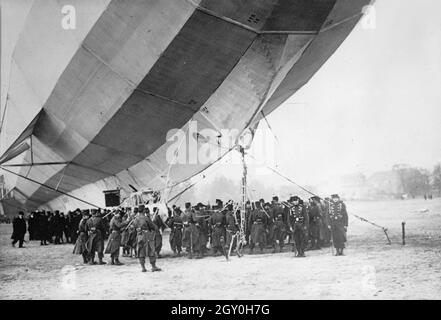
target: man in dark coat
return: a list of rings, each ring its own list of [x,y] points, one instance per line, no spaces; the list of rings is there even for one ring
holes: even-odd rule
[[[123,265],[119,260],[119,254],[121,243],[121,235],[122,229],[126,227],[130,223],[129,220],[122,221],[122,219],[124,212],[120,210],[117,210],[114,215],[110,222],[110,233],[105,251],[105,253],[111,255],[111,265]]]
[[[54,241],[55,231],[55,222],[54,215],[52,212],[48,211],[47,213],[48,231],[48,240],[51,245]]]
[[[169,240],[171,248],[173,252],[176,256],[180,256],[181,255],[182,247],[183,225],[182,217],[180,215],[181,211],[177,208],[173,208],[173,216],[168,219],[167,222],[168,225],[171,230]]]
[[[273,242],[273,252],[276,252],[276,245],[278,241],[279,252],[282,252],[284,245],[284,241],[286,237],[287,231],[288,222],[287,220],[288,216],[287,216],[285,208],[279,203],[279,199],[276,195],[273,198],[271,210],[270,209],[271,214],[274,219]]]
[[[217,211],[213,212],[210,218],[210,224],[212,227],[212,231],[211,235],[212,241],[212,246],[214,257],[219,255],[224,254],[225,235],[226,231],[225,229],[226,221],[225,213],[223,209],[223,204],[221,200],[217,200]]]
[[[102,218],[98,216],[98,212],[96,209],[92,209],[92,217],[87,220],[86,224],[86,228],[88,235],[87,250],[90,254],[89,259],[89,265],[97,264],[94,260],[96,251],[98,253],[99,265],[105,264],[107,263],[102,260],[104,256],[104,237],[106,233],[105,225],[104,224]]]
[[[82,219],[82,214],[80,209],[77,209],[73,212],[72,212],[70,220],[70,231],[69,229],[70,237],[72,243],[75,243],[77,239],[78,236],[79,224]]]
[[[48,222],[48,213],[44,211],[42,211],[39,216],[38,223],[39,227],[39,231],[40,245],[48,245],[47,241],[49,240],[49,232],[48,227],[49,229]]]
[[[155,251],[157,255],[157,258],[161,258],[160,252],[162,248],[162,236],[161,232],[163,232],[167,227],[167,226],[159,214],[159,211],[157,207],[153,207],[153,223],[158,227],[157,231],[155,231]]]
[[[290,208],[289,225],[290,229],[293,234],[294,241],[295,247],[297,250],[297,257],[305,257],[304,253],[307,245],[307,240],[309,220],[308,214],[305,205],[301,203],[300,199],[297,195],[292,198],[292,207]]]
[[[81,254],[83,258],[83,264],[87,264],[89,260],[89,254],[87,250],[88,235],[87,230],[86,223],[90,216],[89,210],[84,210],[80,221],[78,227],[78,236],[73,250],[73,254]]]
[[[311,242],[311,249],[316,250],[320,249],[320,233],[322,221],[321,206],[320,208],[319,201],[320,199],[316,197],[310,197],[310,206],[308,207],[309,223],[309,234]]]
[[[141,204],[138,208],[138,215],[134,221],[134,226],[137,232],[137,254],[140,264],[142,268],[142,272],[146,272],[145,263],[145,259],[148,255],[150,263],[152,267],[152,272],[161,271],[161,269],[156,266],[155,239],[155,233],[157,230],[157,226],[152,222],[150,218],[145,212],[145,206]]]
[[[336,256],[343,255],[343,251],[345,247],[347,227],[348,225],[348,215],[346,209],[346,205],[340,200],[339,195],[335,194],[331,196],[332,199],[329,203],[329,213],[330,227],[332,236],[333,244],[336,249]]]
[[[29,217],[28,219],[28,223],[29,241],[31,241],[36,240],[37,218],[35,214],[35,212],[31,212]]]
[[[63,241],[64,220],[64,218],[62,214],[57,210],[56,209],[53,222],[54,224],[54,230],[55,240],[55,244],[61,244]]]
[[[250,238],[250,254],[253,254],[255,245],[259,244],[260,251],[262,254],[266,241],[266,230],[268,222],[268,217],[266,212],[262,208],[261,202],[257,201],[254,204],[256,208],[252,211],[250,219],[250,225],[249,227],[251,231]]]
[[[72,220],[72,215],[71,211],[68,211],[68,213],[64,214],[63,218],[64,218],[63,222],[64,222],[63,226],[63,230],[65,238],[66,238],[66,243],[70,243],[72,242],[71,235],[71,231],[70,233]]]
[[[209,231],[207,222],[206,217],[206,213],[204,205],[202,203],[198,203],[193,214],[193,218],[195,229],[195,236],[194,247],[197,254],[196,258],[203,258],[206,252],[206,246],[208,242],[208,235]]]
[[[322,203],[320,203],[322,215],[321,234],[321,246],[324,247],[329,247],[331,242],[331,230],[327,227],[330,225],[329,216],[329,204],[331,200],[331,199],[327,197]]]
[[[20,211],[17,218],[16,216],[13,221],[13,232],[11,237],[12,241],[12,246],[15,247],[16,242],[19,242],[19,247],[21,248],[23,247],[24,237],[25,236],[27,227],[26,226],[26,222],[24,218],[24,212]]]

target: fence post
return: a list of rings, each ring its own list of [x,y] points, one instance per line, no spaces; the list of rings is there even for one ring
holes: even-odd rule
[[[405,245],[405,224],[406,224],[403,220],[402,225],[402,245]]]

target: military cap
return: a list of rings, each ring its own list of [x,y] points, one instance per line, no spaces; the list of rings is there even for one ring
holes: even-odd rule
[[[223,206],[223,201],[219,199],[216,199],[216,204],[217,208],[221,209]]]
[[[23,211],[19,211],[18,215],[24,215],[24,212]]]
[[[277,201],[279,200],[278,196],[274,196],[273,195],[272,200]]]
[[[294,196],[290,198],[293,199],[290,201],[300,201],[300,198],[298,196]]]
[[[204,205],[203,204],[199,202],[199,203],[196,204],[195,208],[198,209],[202,208]]]
[[[339,198],[339,195],[337,194],[333,194],[332,193],[331,198]]]
[[[188,209],[192,208],[191,207],[191,203],[190,202],[186,202],[185,204],[185,208]]]
[[[142,204],[138,206],[138,212],[144,212],[145,208],[146,207]]]

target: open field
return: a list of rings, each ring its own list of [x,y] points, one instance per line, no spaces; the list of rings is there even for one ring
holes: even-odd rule
[[[332,256],[330,248],[307,252],[307,258],[294,258],[288,247],[284,253],[247,255],[241,258],[233,257],[227,262],[224,257],[209,257],[197,260],[166,257],[157,261],[163,272],[141,273],[137,260],[123,257],[124,266],[82,266],[81,257],[71,254],[73,245],[52,245],[40,247],[39,242],[25,243],[26,249],[12,248],[10,244],[11,225],[0,225],[0,299],[441,299],[441,199],[427,200],[416,199],[374,202],[347,202],[348,212],[359,215],[387,228],[393,245],[388,245],[382,230],[350,216],[347,248],[343,257]],[[406,221],[407,241],[405,246],[401,245],[401,221]],[[165,255],[170,254],[167,233],[163,241]]]

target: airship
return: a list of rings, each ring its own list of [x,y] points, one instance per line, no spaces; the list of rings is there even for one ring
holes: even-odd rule
[[[142,190],[162,191],[169,198],[181,191],[191,178],[201,173],[225,155],[232,148],[223,144],[223,131],[235,132],[231,138],[235,141],[262,120],[306,84],[334,53],[360,21],[370,4],[371,0],[131,0],[69,1],[23,0],[24,19],[15,25],[18,30],[10,56],[2,56],[2,65],[8,62],[7,76],[2,78],[2,89],[7,91],[1,111],[0,163],[4,180],[1,202],[2,209],[7,215],[22,210],[73,210],[77,208],[106,207],[103,191],[118,190],[124,198]],[[223,147],[217,156],[207,161],[189,161],[193,153],[180,149],[188,146],[189,139],[201,149],[212,141]],[[205,137],[208,131],[217,133],[213,139]],[[190,130],[193,134],[183,143]],[[187,161],[173,161],[180,157]],[[2,15],[6,14],[3,4]]]

